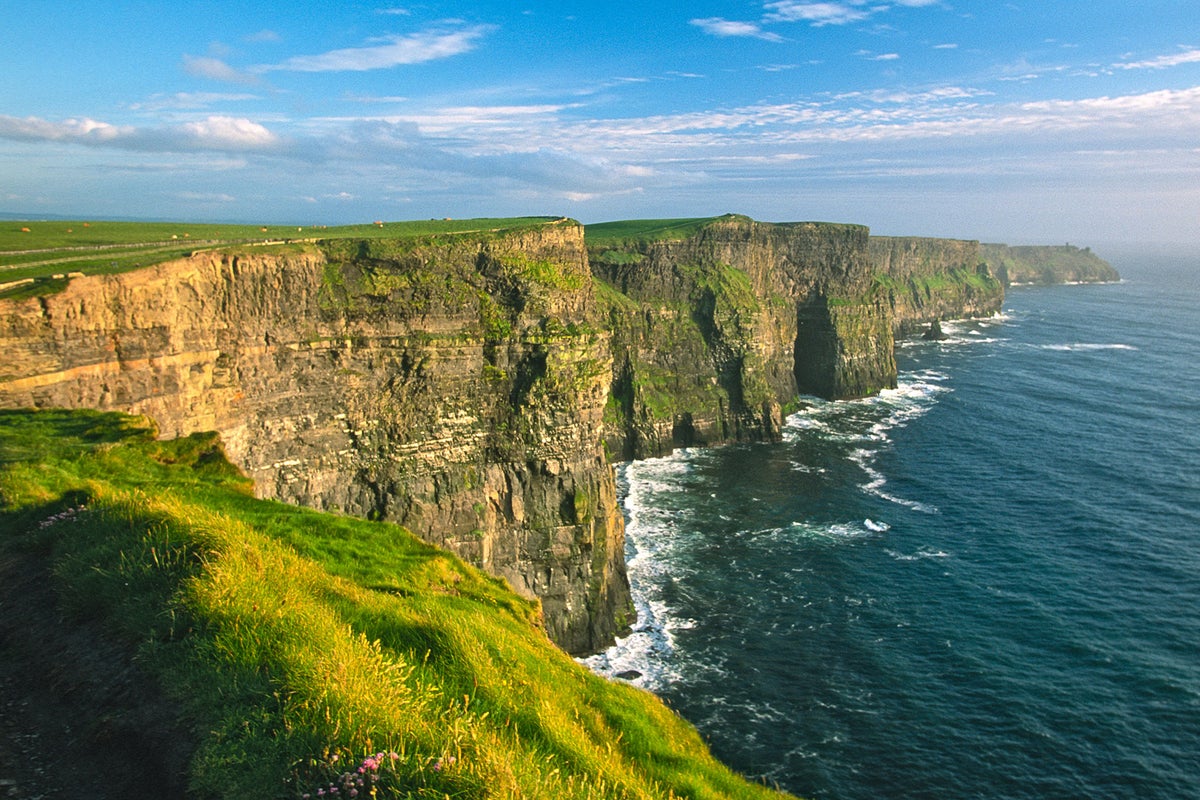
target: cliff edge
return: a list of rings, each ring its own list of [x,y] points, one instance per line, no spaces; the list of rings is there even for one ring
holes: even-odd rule
[[[128,411],[153,417],[164,437],[217,430],[232,461],[254,479],[257,495],[370,518],[393,520],[509,582],[520,594],[541,599],[548,634],[567,651],[581,653],[603,648],[633,619],[624,563],[624,532],[613,477],[600,436],[611,375],[609,335],[598,323],[581,226],[566,220],[504,231],[391,240],[342,240],[248,251],[214,251],[115,276],[77,277],[58,294],[0,303],[0,345],[7,355],[0,370],[0,405],[8,407],[77,407]]]

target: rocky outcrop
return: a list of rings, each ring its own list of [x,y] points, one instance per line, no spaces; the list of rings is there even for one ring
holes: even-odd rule
[[[623,527],[610,466],[601,447],[601,425],[611,380],[609,333],[599,326],[581,226],[564,221],[514,231],[401,240],[338,241],[270,250],[202,254],[131,273],[75,279],[57,295],[0,303],[0,406],[113,408],[149,415],[167,437],[210,429],[220,432],[230,459],[252,477],[261,496],[397,522],[510,582],[523,595],[540,598],[549,635],[571,653],[602,649],[632,618],[624,564]]]
[[[974,241],[912,237],[872,237],[868,245],[878,287],[887,298],[892,310],[894,332],[897,337],[907,337],[927,331],[931,323],[952,319],[990,316],[1000,311],[1004,297],[1004,285],[983,258],[979,243]]]
[[[589,229],[589,254],[594,273],[604,283],[597,294],[608,315],[614,354],[613,389],[606,414],[607,438],[612,451],[626,458],[663,453],[674,447],[741,439],[773,439],[780,435],[783,409],[804,393],[830,398],[859,397],[896,385],[890,310],[875,288],[866,227],[817,223],[770,224],[729,215],[702,223],[682,237],[593,235]]]
[[[1088,248],[1079,248],[1068,244],[1059,246],[1010,246],[1002,244],[983,244],[982,249],[983,258],[993,272],[1007,285],[1029,284],[1046,285],[1073,283],[1114,282],[1120,280],[1120,275],[1109,263],[1095,254]]]

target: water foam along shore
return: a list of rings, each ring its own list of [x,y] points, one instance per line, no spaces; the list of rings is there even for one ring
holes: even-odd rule
[[[626,518],[627,566],[638,620],[632,633],[606,651],[583,660],[595,673],[620,678],[655,692],[684,677],[674,657],[676,634],[694,627],[695,621],[674,613],[668,596],[687,583],[680,556],[691,545],[695,507],[678,501],[685,493],[710,491],[694,473],[695,460],[703,458],[704,450],[682,449],[666,457],[630,462],[618,466],[618,486]],[[887,477],[874,465],[879,453],[891,445],[891,432],[927,413],[942,396],[952,391],[947,374],[931,370],[916,370],[901,375],[898,387],[868,398],[846,401],[828,401],[807,397],[805,407],[788,418],[784,429],[785,443],[805,436],[845,445],[847,461],[861,470],[865,478],[859,490],[919,513],[937,514],[939,509],[886,491]],[[885,519],[871,518],[837,522],[781,521],[779,526],[741,534],[777,542],[809,541],[835,543],[885,535],[892,527]],[[986,333],[1010,319],[998,314],[990,319],[947,324],[951,338],[936,343],[922,342],[923,347],[990,344],[1001,340]],[[944,552],[923,552],[894,555],[900,560],[948,557]],[[797,472],[824,473],[826,468],[792,459],[791,466]]]
[[[624,679],[654,692],[682,678],[674,656],[676,634],[694,627],[695,621],[676,613],[669,596],[687,589],[687,569],[683,555],[694,544],[697,510],[694,502],[682,502],[685,498],[710,491],[703,478],[694,474],[697,460],[705,458],[702,450],[682,449],[666,457],[629,462],[618,466],[618,486],[626,518],[627,564],[638,620],[632,633],[604,652],[582,660],[598,674]],[[847,457],[869,475],[863,490],[881,494],[885,478],[869,464],[878,450],[890,444],[889,432],[924,413],[947,388],[940,384],[946,376],[927,372],[907,376],[897,389],[871,399],[837,402],[813,401],[811,405],[788,419],[786,437],[815,436],[855,447]],[[836,522],[782,521],[777,526],[739,534],[772,542],[842,542],[885,534],[892,527],[882,519],[866,519]],[[937,512],[913,503],[920,510]],[[730,521],[727,514],[717,518]]]
[[[679,545],[679,523],[687,512],[669,503],[669,498],[681,490],[679,478],[690,470],[688,450],[679,450],[669,456],[625,463],[617,466],[617,484],[626,518],[626,561],[637,618],[633,631],[607,650],[582,660],[593,671],[608,677],[620,677],[652,691],[663,688],[680,677],[670,667],[674,643],[674,632],[694,624],[689,620],[673,617],[661,589],[673,581],[668,574],[672,560],[672,549]]]
[[[1051,344],[1039,345],[1040,349],[1053,351],[1074,352],[1086,352],[1112,350],[1137,351],[1137,347],[1132,345],[1117,343],[1070,343],[1066,344]]]

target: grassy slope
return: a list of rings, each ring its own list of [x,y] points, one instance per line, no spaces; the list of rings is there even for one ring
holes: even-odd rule
[[[105,274],[126,271],[183,256],[196,250],[239,244],[286,241],[397,238],[507,229],[546,224],[553,221],[554,217],[523,217],[452,220],[429,220],[341,226],[273,226],[143,222],[23,221],[0,220],[0,283],[78,271],[88,274]]]
[[[538,609],[492,579],[394,525],[345,518],[252,498],[248,481],[224,460],[214,435],[160,442],[144,420],[110,412],[3,411],[0,422],[0,561],[48,563],[66,625],[96,630],[136,654],[134,661],[182,711],[195,740],[187,781],[197,797],[300,797],[374,752],[395,753],[376,770],[380,797],[771,797],[777,794],[736,777],[710,757],[696,732],[651,695],[592,675],[550,644],[536,624]]]

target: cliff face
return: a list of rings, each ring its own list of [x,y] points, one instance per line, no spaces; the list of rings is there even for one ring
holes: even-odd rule
[[[1093,253],[1089,248],[1078,248],[1070,245],[1054,246],[1010,246],[1002,244],[983,244],[982,249],[983,258],[1006,285],[1021,284],[1049,285],[1067,283],[1112,282],[1120,280],[1120,275],[1109,263]]]
[[[572,653],[601,649],[632,619],[624,562],[623,531],[611,469],[601,446],[601,425],[611,377],[609,334],[599,327],[581,227],[567,222],[517,231],[397,241],[340,241],[275,253],[204,254],[119,276],[78,278],[58,295],[0,303],[0,406],[85,407],[141,412],[156,420],[164,436],[212,429],[220,432],[230,458],[253,478],[259,495],[369,517],[391,519],[501,577],[523,595],[541,598],[548,633]]]
[[[602,648],[633,619],[623,555],[623,526],[606,451],[621,459],[660,454],[677,446],[779,438],[785,410],[805,393],[834,399],[864,396],[895,385],[894,336],[912,334],[934,320],[995,313],[1004,294],[972,241],[869,237],[866,227],[817,223],[769,224],[734,215],[688,222],[670,235],[600,233],[585,246],[582,227],[570,221],[467,234],[329,242],[207,253],[118,276],[75,278],[57,295],[0,301],[0,407],[85,407],[147,414],[167,437],[214,429],[261,496],[397,522],[541,599],[548,633],[565,649],[578,653]]]
[[[909,237],[873,237],[869,242],[870,257],[877,275],[876,280],[882,292],[888,297],[893,313],[893,326],[897,337],[911,336],[923,330],[932,322],[958,318],[990,316],[1000,310],[1004,297],[1004,285],[983,258],[979,243],[974,241]]]
[[[673,447],[736,439],[772,439],[780,435],[782,409],[802,393],[837,398],[859,397],[895,385],[896,371],[889,309],[875,289],[864,226],[811,223],[769,224],[731,215],[708,222],[680,239],[602,237],[588,243],[592,269],[603,282],[600,293],[613,335],[613,391],[606,417],[609,448],[627,458],[666,452]]]

